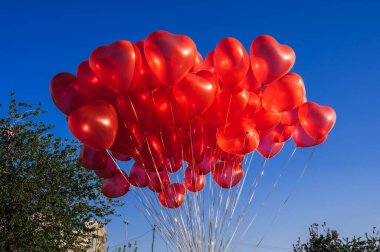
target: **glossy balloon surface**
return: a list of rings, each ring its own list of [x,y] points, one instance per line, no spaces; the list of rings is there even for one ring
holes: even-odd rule
[[[144,49],[147,62],[151,70],[162,83],[173,85],[184,77],[190,70],[193,66],[197,57],[197,51],[196,46],[192,39],[184,35],[178,35],[163,31],[155,31],[146,38]]]
[[[181,206],[185,198],[185,192],[186,192],[185,188],[182,184],[178,183],[174,183],[170,185],[163,189],[163,191],[159,193],[158,198],[159,201],[161,205],[167,208],[177,208]]]
[[[117,134],[118,124],[118,119],[117,114],[113,106],[105,102],[102,101],[93,103],[92,105],[83,106],[71,113],[68,119],[69,128],[73,135],[80,141],[84,144],[92,148],[99,150],[105,150],[111,147],[115,139]]]
[[[244,170],[240,164],[237,164],[233,162],[221,162],[216,164],[214,169],[212,171],[212,175],[215,182],[222,188],[230,188],[234,186],[240,182],[243,177],[244,173]]]
[[[292,48],[286,45],[282,45],[277,42],[274,38],[268,35],[261,35],[254,40],[251,45],[250,51],[251,61],[251,66],[256,79],[259,83],[264,84],[268,84],[280,78],[286,74],[291,69],[294,64],[295,60],[295,54]]]

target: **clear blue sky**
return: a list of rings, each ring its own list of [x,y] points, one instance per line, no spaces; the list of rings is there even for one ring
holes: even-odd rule
[[[248,244],[254,243],[265,234],[264,246],[257,251],[276,251],[273,247],[290,248],[300,235],[305,236],[308,226],[314,222],[327,221],[329,225],[340,230],[343,235],[362,234],[376,224],[380,228],[380,167],[379,163],[380,93],[380,1],[374,1],[239,1],[175,1],[171,2],[155,1],[51,1],[34,1],[0,0],[0,103],[8,101],[10,92],[15,91],[18,99],[29,102],[42,101],[48,112],[44,120],[57,126],[55,131],[58,135],[70,136],[64,117],[54,106],[49,96],[49,82],[52,76],[61,71],[75,72],[76,66],[90,55],[91,51],[98,46],[122,39],[137,41],[145,37],[154,30],[163,29],[176,33],[182,33],[192,37],[203,55],[212,50],[220,39],[229,36],[237,37],[248,49],[252,39],[261,34],[271,34],[283,43],[291,45],[296,52],[297,60],[293,70],[303,76],[306,86],[309,100],[332,106],[337,111],[337,124],[327,141],[317,149],[310,168],[302,180],[297,185],[295,180],[300,167],[291,168],[288,179],[269,203],[269,208],[276,209],[289,191],[295,188],[293,196],[273,225],[268,224],[273,215],[263,216],[249,233],[239,251],[252,251]],[[144,233],[149,227],[141,214],[135,209],[133,196],[127,196],[125,206],[118,211],[130,220],[129,236],[134,237]],[[120,218],[115,218],[108,227],[110,246],[123,242],[124,228]],[[151,233],[138,240],[141,251],[148,251],[151,239]],[[162,246],[160,239],[157,244],[157,251],[163,251]],[[281,167],[272,166],[273,175]]]

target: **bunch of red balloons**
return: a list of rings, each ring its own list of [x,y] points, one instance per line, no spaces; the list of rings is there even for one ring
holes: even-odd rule
[[[266,159],[276,155],[291,137],[297,147],[308,147],[320,144],[325,141],[336,120],[336,115],[332,108],[307,101],[304,83],[299,74],[289,72],[295,62],[295,54],[291,47],[279,44],[273,37],[266,35],[259,36],[252,42],[249,54],[238,40],[230,37],[221,40],[214,49],[203,60],[192,39],[184,35],[177,35],[164,31],[155,31],[144,40],[134,43],[125,40],[99,47],[93,51],[89,59],[79,64],[76,75],[61,72],[52,79],[50,90],[55,105],[66,115],[71,133],[84,144],[80,156],[80,162],[85,168],[93,170],[99,177],[104,178],[102,192],[108,197],[119,197],[127,193],[131,184],[136,187],[147,187],[158,194],[158,200],[164,207],[177,208],[183,203],[186,191],[197,192],[204,188],[207,173],[211,173],[216,184],[223,188],[231,188],[242,180],[244,172],[241,163],[245,155],[256,150]],[[125,161],[134,160],[133,168],[127,173],[118,168],[116,160]],[[175,173],[185,168],[183,183],[170,181],[169,173]]]

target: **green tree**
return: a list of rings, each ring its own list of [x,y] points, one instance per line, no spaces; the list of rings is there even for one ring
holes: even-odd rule
[[[309,235],[308,239],[305,243],[301,243],[300,239],[298,239],[297,243],[293,245],[293,251],[298,252],[380,252],[380,235],[378,231],[374,227],[371,234],[366,233],[364,238],[355,236],[352,238],[340,238],[339,234],[336,230],[332,230],[326,226],[326,222],[321,225],[323,230],[321,233],[320,229],[320,225],[316,224],[311,225],[309,229]]]
[[[15,101],[13,93],[8,110],[1,111],[0,128],[0,251],[84,251],[86,247],[86,241],[94,237],[94,227],[87,224],[95,220],[104,225],[109,221],[109,216],[115,214],[115,206],[122,204],[118,201],[106,199],[101,193],[101,182],[93,173],[81,167],[77,161],[79,147],[76,142],[55,137],[51,132],[52,126],[40,121],[40,115],[45,112],[41,109],[41,104],[32,105]]]

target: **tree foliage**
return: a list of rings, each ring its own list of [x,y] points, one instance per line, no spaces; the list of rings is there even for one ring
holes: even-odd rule
[[[296,252],[380,252],[380,233],[374,227],[371,234],[366,233],[363,237],[344,238],[340,238],[339,234],[336,230],[332,230],[326,227],[326,223],[323,223],[321,226],[323,230],[321,233],[320,229],[320,225],[314,223],[309,229],[309,235],[308,239],[305,243],[301,243],[300,238],[297,243],[293,245],[293,250]]]
[[[55,137],[51,130],[53,126],[47,125],[40,120],[40,115],[45,112],[41,109],[41,104],[32,105],[15,101],[13,93],[8,111],[3,111],[0,121],[0,251],[84,251],[86,247],[86,241],[94,236],[94,227],[87,223],[96,220],[103,224],[108,223],[110,215],[115,214],[115,205],[121,205],[119,201],[106,199],[101,193],[101,182],[93,173],[81,167],[77,161],[79,147],[77,143],[69,140]]]

